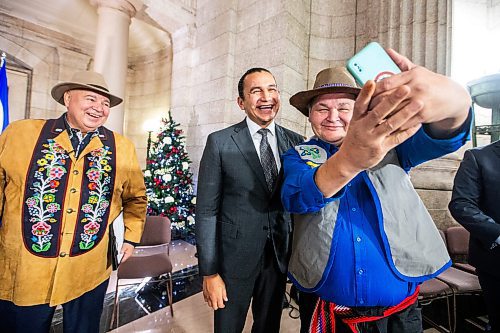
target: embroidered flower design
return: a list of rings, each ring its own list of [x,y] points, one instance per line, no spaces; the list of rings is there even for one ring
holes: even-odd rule
[[[46,206],[46,210],[51,213],[55,213],[60,210],[60,205],[57,203],[51,203]]]
[[[56,223],[55,214],[61,210],[60,204],[55,202],[57,190],[60,185],[60,180],[67,172],[65,165],[68,156],[65,150],[52,139],[48,139],[42,146],[41,152],[43,157],[37,160],[38,169],[34,170],[33,178],[34,180],[30,189],[32,192],[31,196],[27,198],[25,202],[28,209],[29,221],[33,224],[31,230],[32,236],[30,239],[32,242],[31,246],[32,250],[38,253],[48,251],[51,246],[51,241],[53,237],[52,228],[49,223]]]
[[[87,186],[90,190],[88,199],[86,204],[82,205],[81,210],[85,213],[80,222],[85,223],[83,233],[80,234],[79,248],[83,250],[91,249],[95,245],[95,241],[105,214],[109,206],[109,201],[111,177],[109,173],[113,169],[109,162],[111,161],[111,152],[109,147],[105,146],[96,150],[92,151],[88,157],[90,168],[86,173],[87,178],[89,182]]]
[[[64,175],[66,173],[66,169],[64,167],[60,166],[55,166],[49,170],[48,173],[50,179],[61,179]]]
[[[96,181],[100,179],[101,175],[101,172],[100,174],[99,169],[91,168],[93,169],[89,169],[86,174],[90,181]]]
[[[34,197],[31,197],[26,200],[27,207],[28,206],[30,208],[34,207],[38,203],[38,199]]]
[[[39,159],[37,162],[37,163],[39,166],[43,166],[47,165],[48,161],[46,159],[42,158],[43,159]]]
[[[44,194],[43,197],[43,201],[47,203],[51,203],[55,201],[55,195],[53,194]]]
[[[38,222],[32,226],[32,234],[36,236],[43,236],[48,234],[51,228],[51,226],[44,222]]]
[[[93,235],[99,232],[100,227],[99,223],[95,222],[88,222],[84,227],[84,233],[89,235]]]
[[[51,180],[49,184],[51,188],[56,188],[59,186],[60,182],[57,180]]]
[[[93,206],[89,204],[86,204],[82,206],[82,210],[84,213],[88,213],[92,212]]]

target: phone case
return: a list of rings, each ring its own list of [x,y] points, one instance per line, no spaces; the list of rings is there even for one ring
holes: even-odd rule
[[[348,61],[346,67],[360,85],[364,85],[369,80],[373,80],[376,82],[393,75],[402,72],[399,68],[381,46],[375,42],[371,42],[350,59]]]

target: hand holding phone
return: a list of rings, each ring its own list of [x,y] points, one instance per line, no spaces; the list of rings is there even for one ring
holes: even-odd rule
[[[354,56],[348,60],[346,67],[360,85],[362,86],[369,80],[373,80],[377,82],[383,79],[401,72],[400,68],[398,67],[382,47],[381,45],[375,42],[372,42],[368,44]]]

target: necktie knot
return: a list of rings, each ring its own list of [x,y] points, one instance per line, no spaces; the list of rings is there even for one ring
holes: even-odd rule
[[[260,144],[260,151],[261,165],[262,165],[266,181],[268,188],[271,192],[274,188],[274,184],[276,180],[278,172],[276,163],[272,149],[268,141],[267,135],[270,131],[266,128],[263,128],[257,131],[262,137]]]
[[[270,130],[266,128],[262,128],[258,130],[258,132],[262,137],[266,137],[267,139],[267,135],[270,131]]]

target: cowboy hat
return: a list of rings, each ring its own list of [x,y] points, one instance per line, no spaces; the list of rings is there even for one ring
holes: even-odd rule
[[[110,107],[116,106],[122,102],[122,99],[109,93],[109,90],[103,76],[101,74],[91,71],[81,71],[75,73],[72,78],[71,82],[63,82],[56,85],[52,88],[51,93],[52,97],[60,104],[65,105],[64,100],[64,93],[67,91],[76,89],[93,91],[110,99]]]
[[[296,108],[306,116],[309,116],[309,112],[308,107],[311,100],[317,96],[332,93],[348,93],[357,96],[361,90],[357,85],[354,79],[347,71],[344,67],[336,67],[332,68],[328,68],[321,71],[317,74],[313,89],[299,92],[294,95],[290,98],[290,104]]]

